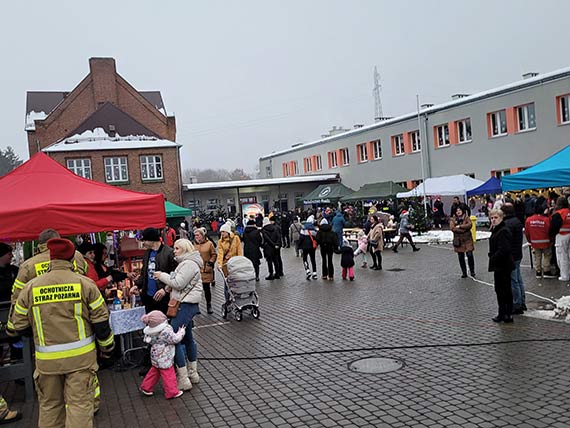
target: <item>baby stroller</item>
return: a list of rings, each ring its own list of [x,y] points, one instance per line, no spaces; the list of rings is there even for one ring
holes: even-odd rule
[[[258,305],[259,301],[255,286],[256,284],[255,278],[256,278],[254,267],[251,261],[245,257],[241,256],[235,256],[228,260],[227,267],[228,275],[226,278],[220,268],[220,272],[224,278],[226,301],[222,306],[222,317],[226,320],[228,313],[232,312],[236,321],[242,321],[242,311],[249,310],[254,319],[258,319],[260,314]]]

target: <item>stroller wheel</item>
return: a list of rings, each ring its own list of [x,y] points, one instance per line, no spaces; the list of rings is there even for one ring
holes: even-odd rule
[[[223,304],[222,307],[221,312],[222,318],[226,319],[227,317],[227,308],[225,304]]]
[[[235,320],[239,322],[240,321],[242,320],[242,312],[238,310],[237,310],[234,315]]]
[[[253,307],[251,311],[253,318],[258,319],[259,319],[260,313],[259,309],[257,307]]]

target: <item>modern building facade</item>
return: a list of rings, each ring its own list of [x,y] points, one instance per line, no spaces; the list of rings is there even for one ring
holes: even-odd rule
[[[491,175],[500,176],[517,172],[546,158],[570,143],[570,67],[545,74],[531,73],[519,81],[500,87],[472,95],[456,94],[449,103],[438,105],[423,105],[419,115],[414,113],[385,120],[366,126],[358,125],[352,130],[263,156],[259,160],[261,177],[272,178],[339,172],[343,184],[356,189],[366,183],[385,181],[393,181],[413,189],[423,178],[460,174],[466,174],[482,180],[488,179]]]
[[[179,151],[181,146],[176,143],[176,126],[174,116],[167,116],[160,91],[139,92],[117,73],[114,58],[90,58],[89,63],[90,73],[70,92],[27,92],[26,128],[30,157],[41,150],[75,173],[86,178],[132,190],[148,193],[163,193],[166,199],[176,204],[182,204],[182,183]]]

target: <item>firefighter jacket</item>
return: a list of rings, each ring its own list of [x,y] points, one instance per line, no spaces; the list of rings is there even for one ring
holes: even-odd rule
[[[549,236],[550,222],[550,218],[543,215],[536,214],[527,218],[525,224],[525,235],[532,248],[541,249],[549,248],[551,245],[551,241]]]
[[[557,213],[561,216],[562,222],[559,232],[560,235],[565,235],[570,234],[570,209],[566,208],[564,208],[557,211]]]
[[[36,350],[36,367],[40,374],[64,374],[93,367],[96,363],[96,342],[100,347],[108,349],[114,347],[114,337],[109,325],[109,313],[102,296],[94,282],[85,276],[74,273],[72,263],[64,260],[51,260],[50,271],[30,281],[21,292],[15,305],[11,321],[16,334],[26,334],[31,327]]]

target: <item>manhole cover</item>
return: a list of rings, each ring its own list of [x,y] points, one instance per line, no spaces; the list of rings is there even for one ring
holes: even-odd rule
[[[387,271],[396,272],[404,271],[406,269],[400,268],[392,268],[390,269],[386,269]]]
[[[403,360],[390,358],[376,357],[367,357],[350,362],[348,365],[349,370],[356,372],[376,374],[379,373],[385,373],[398,370],[404,366],[405,364]]]

